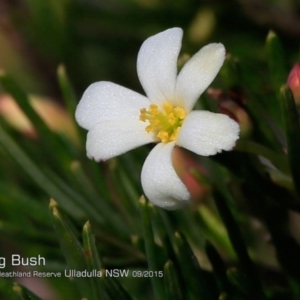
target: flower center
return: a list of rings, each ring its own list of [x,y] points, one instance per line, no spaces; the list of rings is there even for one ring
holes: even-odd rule
[[[148,109],[144,108],[140,109],[140,120],[144,122],[149,122],[145,129],[148,133],[154,132],[159,139],[164,143],[170,142],[176,140],[177,138],[184,119],[186,117],[186,113],[184,109],[180,107],[176,106],[175,107],[169,102],[165,102],[162,106],[161,111],[156,104],[151,104]]]

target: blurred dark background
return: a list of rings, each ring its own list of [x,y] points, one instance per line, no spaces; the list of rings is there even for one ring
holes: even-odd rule
[[[133,89],[141,91],[135,68],[136,57],[140,46],[147,37],[165,29],[177,26],[183,28],[185,32],[183,52],[193,53],[206,43],[214,41],[224,43],[228,52],[246,61],[249,68],[260,69],[259,62],[263,65],[265,60],[264,43],[267,33],[271,29],[277,32],[286,47],[288,59],[291,63],[298,58],[298,41],[300,34],[299,1],[287,0],[215,0],[211,1],[181,0],[172,1],[162,0],[49,0],[45,1],[33,0],[0,0],[0,68],[4,69],[23,85],[27,92],[59,96],[59,91],[56,80],[56,71],[59,64],[64,63],[79,96],[91,82],[102,80],[113,81]]]

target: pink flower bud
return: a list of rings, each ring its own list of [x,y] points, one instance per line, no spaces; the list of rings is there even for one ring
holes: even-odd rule
[[[251,134],[252,130],[252,123],[247,112],[238,104],[235,102],[229,99],[225,99],[219,102],[219,109],[221,113],[226,114],[232,118],[239,123],[240,127],[240,136],[243,137],[247,137]]]
[[[207,90],[208,95],[213,99],[216,99],[218,102],[218,109],[220,113],[227,115],[239,123],[240,129],[240,137],[248,137],[252,132],[253,127],[252,122],[247,112],[244,108],[245,100],[242,94],[238,91],[230,90],[227,96],[222,90],[217,90],[211,88]]]
[[[300,64],[298,63],[296,63],[292,69],[288,77],[287,83],[293,94],[295,101],[298,106],[300,106]]]
[[[173,150],[172,159],[174,168],[177,174],[186,186],[191,195],[192,200],[195,204],[200,203],[206,202],[205,201],[210,192],[210,188],[209,184],[205,180],[203,175],[207,175],[207,171],[199,162],[195,160],[189,152],[183,148],[175,146]]]

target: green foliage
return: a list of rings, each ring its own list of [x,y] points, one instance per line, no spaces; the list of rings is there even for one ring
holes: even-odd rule
[[[214,1],[210,4],[191,0],[169,1],[152,0],[102,1],[55,0],[41,1],[28,0],[21,4],[5,4],[11,27],[7,35],[0,31],[0,67],[6,66],[0,73],[1,92],[0,103],[0,258],[7,258],[7,263],[0,272],[35,271],[61,274],[60,278],[33,278],[28,283],[12,276],[0,276],[0,299],[86,299],[90,300],[133,299],[274,300],[278,299],[297,300],[300,296],[299,232],[300,194],[300,139],[299,110],[290,89],[286,85],[287,69],[297,57],[297,47],[292,37],[295,33],[291,28],[283,30],[277,22],[273,24],[278,31],[268,31],[254,22],[255,16],[246,17],[235,2]],[[225,112],[239,121],[242,129],[241,137],[234,150],[211,157],[193,157],[204,171],[194,168],[189,171],[204,192],[183,210],[167,211],[155,207],[143,196],[139,177],[143,162],[151,148],[146,146],[106,162],[97,163],[88,159],[85,152],[86,132],[76,125],[74,114],[80,96],[89,83],[98,80],[109,80],[140,91],[135,69],[135,59],[140,45],[148,36],[173,26],[183,27],[186,34],[182,52],[192,54],[209,41],[221,41],[228,51],[225,63],[213,84],[215,88],[204,94],[197,105],[218,112],[222,104],[230,102],[231,106]],[[61,132],[44,118],[32,103],[32,93],[51,96],[51,102],[62,106],[65,119],[71,122],[73,132]],[[9,94],[33,125],[30,130],[11,124],[1,106]],[[8,258],[17,253],[24,257],[46,257],[46,265],[15,267],[9,263]],[[15,61],[22,61],[18,68],[3,61],[11,59],[4,42],[15,48]],[[277,8],[286,9],[286,15],[292,19],[291,7],[282,8],[282,1],[274,1],[265,13],[276,12]],[[217,22],[210,22],[208,28],[197,22],[197,15],[205,16],[208,12]],[[94,276],[64,276],[71,270],[78,272],[91,272]],[[66,124],[58,119],[58,112],[50,117],[63,128]],[[44,285],[44,296],[35,291],[34,286]],[[29,65],[28,78],[24,75],[24,65]],[[208,34],[204,37],[197,32],[205,29]]]

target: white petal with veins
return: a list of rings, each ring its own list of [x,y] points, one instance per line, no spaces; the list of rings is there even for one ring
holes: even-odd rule
[[[172,153],[175,143],[171,142],[172,143],[161,143],[155,146],[147,157],[142,170],[141,179],[144,192],[148,199],[154,204],[163,208],[171,210],[180,208],[187,204],[190,199],[190,195],[186,187],[175,172],[172,162]]]
[[[223,45],[219,43],[213,43],[206,46],[201,49],[184,65],[179,74],[177,78],[175,98],[182,99],[187,112],[191,111],[199,97],[204,92],[214,79],[218,73],[220,69],[223,64],[225,57],[225,49]]]
[[[86,147],[87,151],[87,156],[97,161],[106,160],[124,153],[128,151],[151,142],[155,142],[153,135],[146,132],[145,130],[145,126],[142,122],[137,119],[129,119],[122,122],[118,120],[110,121],[105,121],[101,122],[96,125],[88,132],[87,139]]]
[[[110,120],[120,120],[130,118],[135,119],[139,119],[140,112],[140,108],[147,107],[149,106],[150,102],[146,97],[122,86],[109,82],[101,81],[103,82],[97,82],[89,86],[83,95],[77,107],[75,116],[76,120],[80,126],[88,130],[89,130],[99,122]]]
[[[171,101],[173,97],[177,74],[177,63],[178,57],[181,47],[181,43],[183,32],[181,28],[172,28],[149,38],[143,43],[138,54],[137,65],[137,70],[140,81],[149,99],[155,103],[162,103],[166,101]]]
[[[182,127],[180,130],[178,139],[176,143],[177,145],[185,148],[199,155],[207,156],[215,154],[224,150],[231,150],[235,145],[236,140],[238,139],[240,130],[239,126],[236,122],[226,115],[214,113],[207,111],[192,111],[186,118],[183,123]]]

